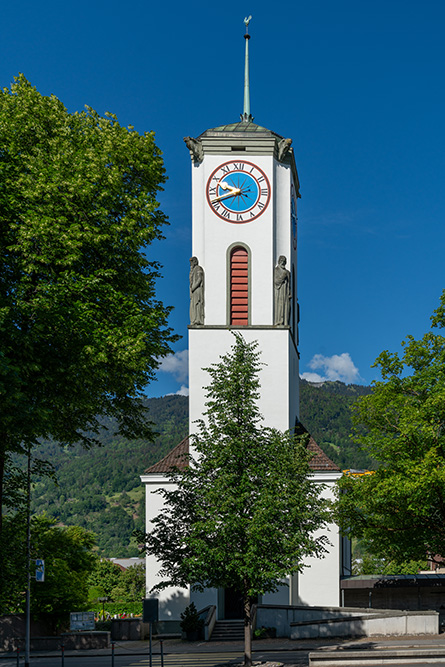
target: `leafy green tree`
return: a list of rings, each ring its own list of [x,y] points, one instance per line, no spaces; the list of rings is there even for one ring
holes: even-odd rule
[[[303,440],[264,426],[258,409],[260,364],[257,343],[247,344],[241,335],[236,335],[231,351],[208,369],[211,379],[207,392],[206,422],[198,422],[197,434],[192,440],[197,459],[183,470],[172,471],[171,477],[177,486],[174,490],[162,490],[166,508],[154,521],[154,530],[146,536],[147,552],[156,556],[161,563],[162,582],[158,587],[191,585],[193,589],[201,590],[206,587],[233,587],[242,595],[244,607],[245,636],[245,665],[251,665],[251,603],[255,596],[276,590],[283,577],[301,570],[304,558],[309,555],[323,556],[327,537],[314,537],[315,531],[324,526],[330,517],[327,505],[320,497],[320,489],[310,480],[309,455]]]
[[[145,596],[146,589],[145,586],[145,568],[143,564],[139,563],[126,569],[121,575],[118,585],[112,589],[111,596],[114,600],[125,602],[140,602]]]
[[[43,97],[21,74],[9,89],[0,90],[0,515],[2,503],[4,471],[10,452],[21,452],[40,438],[50,437],[67,445],[79,441],[88,446],[94,443],[100,416],[116,417],[121,433],[152,437],[140,397],[174,337],[166,326],[168,310],[155,298],[155,283],[160,266],[146,248],[155,240],[161,238],[165,217],[159,210],[156,196],[166,178],[160,152],[155,144],[153,133],[138,134],[133,128],[122,128],[112,113],[101,117],[91,108],[71,114],[55,96]]]
[[[42,557],[45,561],[45,582],[31,581],[31,609],[35,612],[62,615],[85,608],[88,598],[87,577],[94,564],[93,548],[95,539],[93,534],[77,526],[63,527],[57,526],[54,521],[42,515],[32,518],[31,529],[31,570],[33,575],[33,560]],[[25,607],[26,573],[26,523],[20,513],[13,516],[6,516],[4,520],[4,551],[5,559],[2,564],[2,576],[0,590],[0,608],[10,613],[23,612]]]
[[[373,473],[361,476],[344,476],[340,482],[340,493],[337,506],[338,519],[343,528],[364,541],[367,550],[379,557],[399,564],[445,553],[445,339],[441,332],[445,325],[445,291],[439,307],[432,316],[432,330],[416,341],[411,335],[404,341],[402,355],[383,351],[374,364],[381,369],[382,380],[374,384],[372,394],[361,398],[355,407],[355,425],[367,431],[355,436],[381,466]]]
[[[122,578],[123,572],[120,567],[111,561],[104,559],[97,559],[94,566],[88,578],[88,585],[91,587],[96,587],[101,589],[101,596],[106,596],[113,600],[115,599],[112,594],[113,590],[119,586]]]

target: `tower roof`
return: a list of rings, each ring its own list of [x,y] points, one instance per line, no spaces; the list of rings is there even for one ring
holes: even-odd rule
[[[282,136],[262,126],[257,125],[251,121],[246,122],[242,120],[237,122],[208,129],[199,136],[199,140],[205,137],[215,137],[219,136],[224,137],[236,137],[240,138],[244,136],[249,135],[256,137],[260,135],[273,138],[282,139],[284,138]]]

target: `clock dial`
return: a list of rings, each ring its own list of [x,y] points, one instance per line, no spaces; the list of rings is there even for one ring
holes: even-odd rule
[[[266,210],[270,199],[270,184],[266,175],[262,170],[252,163],[244,161],[231,161],[217,167],[210,176],[207,183],[206,192],[208,204],[219,217],[231,223],[246,223],[256,219]]]

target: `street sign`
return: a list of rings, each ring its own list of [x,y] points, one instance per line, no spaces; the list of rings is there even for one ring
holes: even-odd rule
[[[45,578],[45,561],[42,559],[36,559],[35,564],[36,562],[36,569],[35,578],[37,582],[44,582]]]

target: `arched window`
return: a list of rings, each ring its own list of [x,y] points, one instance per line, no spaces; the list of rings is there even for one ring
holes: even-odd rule
[[[230,255],[230,325],[237,326],[247,326],[249,323],[249,283],[248,268],[249,270],[248,252],[246,248],[238,246],[232,249]]]

